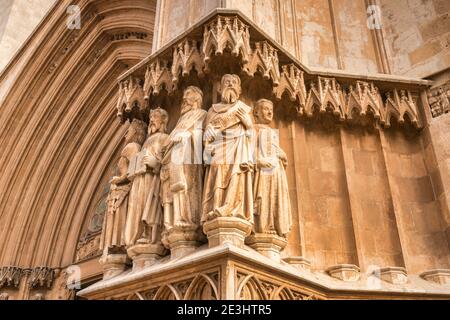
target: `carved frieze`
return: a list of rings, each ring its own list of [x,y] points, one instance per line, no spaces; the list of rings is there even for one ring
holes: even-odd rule
[[[81,240],[80,241],[77,246],[77,250],[76,261],[81,261],[98,255],[101,254],[101,250],[99,249],[100,245],[100,239],[101,233],[96,234]]]
[[[187,36],[174,44],[169,53],[163,53],[150,59],[145,65],[144,99],[149,99],[151,95],[157,96],[164,87],[170,96],[176,89],[181,77],[189,76],[190,71],[195,70],[200,77],[209,72],[209,64],[213,56],[220,56],[228,49],[235,58],[239,57],[239,64],[242,72],[252,78],[259,71],[265,80],[271,80],[274,98],[281,100],[286,93],[300,116],[312,117],[315,109],[322,113],[331,110],[341,121],[353,119],[355,115],[366,116],[369,112],[382,126],[390,127],[392,117],[403,123],[407,117],[414,126],[421,127],[416,102],[410,91],[397,89],[394,82],[390,88],[384,84],[382,92],[375,83],[356,79],[352,76],[344,81],[331,77],[308,74],[298,62],[292,61],[287,62],[285,57],[280,60],[281,50],[266,40],[251,42],[250,35],[250,27],[237,16],[224,16],[218,15],[203,26],[203,35],[201,39],[197,34]],[[433,116],[450,110],[448,102],[450,86],[446,85],[438,90],[430,93],[429,98],[432,108]],[[122,106],[126,90],[121,89],[120,104]],[[124,87],[128,88],[131,84],[125,81]],[[210,75],[214,78],[222,75]],[[304,83],[307,78],[308,88]]]
[[[443,114],[450,112],[450,81],[440,86],[429,91],[428,95],[428,99],[430,106],[431,112],[433,117],[437,117]]]

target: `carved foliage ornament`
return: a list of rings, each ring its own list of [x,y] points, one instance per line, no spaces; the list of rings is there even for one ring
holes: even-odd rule
[[[29,283],[31,288],[46,288],[48,289],[52,287],[54,279],[55,279],[55,270],[51,268],[47,267],[37,267],[32,269],[31,270],[30,274]]]
[[[20,283],[21,277],[23,276],[24,272],[22,268],[10,266],[0,267],[0,288],[5,287],[18,287]]]

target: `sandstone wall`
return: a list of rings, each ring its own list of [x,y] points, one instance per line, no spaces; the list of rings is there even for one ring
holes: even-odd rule
[[[24,43],[44,17],[45,15],[57,0],[2,0],[0,4],[0,46],[2,49],[0,56],[0,72],[9,62],[14,55]]]
[[[301,254],[314,262],[314,268],[326,268],[334,264],[351,263],[359,265],[364,272],[375,266],[391,266],[406,267],[410,273],[415,274],[432,269],[450,266],[447,234],[448,216],[444,219],[443,214],[446,205],[442,203],[442,191],[435,195],[439,180],[433,180],[436,169],[427,163],[424,138],[422,134],[405,135],[401,130],[374,131],[356,127],[327,130],[316,126],[305,126],[298,123],[281,126],[283,147],[290,152],[291,164],[288,168],[292,193],[291,200],[298,223],[291,235],[291,244],[287,250],[286,255]]]
[[[415,0],[400,0],[396,1],[382,0],[380,2],[382,13],[384,35],[386,41],[392,74],[402,74],[419,77],[424,77],[444,69],[450,67],[450,1],[446,0],[427,0],[423,1]]]

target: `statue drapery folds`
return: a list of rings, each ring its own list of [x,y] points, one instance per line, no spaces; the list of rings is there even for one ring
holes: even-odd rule
[[[165,132],[168,120],[168,115],[166,111],[158,108],[151,111],[148,132],[148,137],[141,150],[134,158],[130,164],[128,174],[129,178],[132,182],[126,227],[125,232],[125,241],[128,247],[138,242],[145,243],[155,243],[159,241],[162,222],[162,209],[160,199],[160,171],[162,155],[162,148],[165,143],[168,136]]]
[[[287,157],[280,147],[276,131],[269,127],[273,117],[273,104],[268,100],[259,100],[253,108],[240,100],[241,92],[241,79],[236,75],[227,74],[222,77],[219,91],[221,98],[220,103],[214,104],[207,111],[203,109],[203,93],[198,87],[190,86],[184,90],[181,106],[181,115],[173,130],[167,135],[166,130],[169,116],[166,110],[159,108],[151,110],[147,138],[128,145],[124,150],[119,164],[121,177],[115,177],[112,181],[109,203],[111,212],[121,212],[118,222],[110,218],[105,224],[103,239],[113,245],[126,246],[128,255],[133,259],[133,268],[144,267],[153,263],[166,254],[166,249],[170,250],[172,259],[183,256],[195,250],[204,240],[206,234],[210,247],[228,242],[243,247],[246,238],[250,239],[248,243],[257,250],[267,246],[268,241],[284,242],[292,224],[286,173]],[[272,235],[282,240],[267,240]],[[133,126],[141,122],[133,120]],[[253,235],[264,235],[258,238]]]
[[[221,103],[213,105],[209,110],[206,118],[204,138],[205,145],[204,158],[207,167],[205,176],[202,223],[217,217],[236,217],[244,219],[251,223],[253,219],[252,176],[253,165],[252,146],[252,133],[253,125],[251,117],[251,107],[239,100],[241,92],[241,81],[237,75],[224,75],[221,82]]]

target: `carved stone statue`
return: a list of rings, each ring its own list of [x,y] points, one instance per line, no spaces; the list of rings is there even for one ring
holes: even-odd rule
[[[253,188],[255,209],[254,214],[254,224],[253,235],[246,241],[253,247],[262,253],[274,258],[279,259],[279,251],[283,249],[286,244],[286,237],[291,228],[292,222],[288,183],[285,169],[287,165],[287,157],[284,151],[280,148],[278,132],[269,126],[273,118],[273,103],[265,99],[260,99],[255,105],[254,113],[256,137],[256,165]]]
[[[168,113],[164,110],[159,108],[150,111],[150,122],[148,130],[148,136],[140,152],[134,157],[129,166],[128,171],[128,177],[132,182],[129,198],[128,213],[125,231],[125,241],[128,248],[128,253],[135,264],[136,260],[135,257],[139,255],[145,265],[147,260],[153,260],[157,254],[159,257],[165,253],[160,241],[161,237],[163,213],[160,198],[160,171],[162,155],[162,148],[166,142],[168,136],[165,132],[168,121]]]
[[[248,227],[253,221],[252,172],[253,168],[252,151],[252,131],[253,127],[251,115],[251,107],[239,100],[241,92],[241,79],[236,75],[227,74],[222,77],[220,90],[221,96],[221,103],[213,105],[208,112],[205,124],[204,140],[205,144],[204,160],[207,165],[204,188],[202,222],[205,223],[204,230],[208,236],[210,247],[225,241],[241,246],[241,240],[247,233]],[[221,235],[214,231],[222,222],[228,225],[232,221],[236,221],[240,235],[232,240],[224,236],[221,240]],[[214,234],[214,238],[209,237]]]
[[[126,258],[124,234],[125,223],[127,215],[128,201],[128,195],[131,187],[130,182],[127,177],[128,168],[130,160],[140,151],[141,147],[145,140],[145,123],[139,120],[134,119],[129,127],[125,137],[126,145],[122,151],[117,165],[119,175],[112,178],[110,191],[107,200],[107,212],[104,219],[100,243],[100,248],[103,252],[101,262],[104,266],[105,270],[104,275],[107,277],[112,276],[119,272],[123,271],[125,267]],[[116,262],[111,265],[112,259],[111,255],[121,255],[116,257]]]
[[[162,162],[161,176],[162,188],[161,196],[164,209],[164,221],[165,231],[164,242],[171,250],[172,257],[179,256],[196,247],[201,233],[198,229],[200,225],[201,211],[201,200],[203,181],[202,146],[203,124],[207,112],[202,109],[203,94],[199,88],[191,86],[185,90],[181,110],[181,116],[176,126],[169,136]]]

